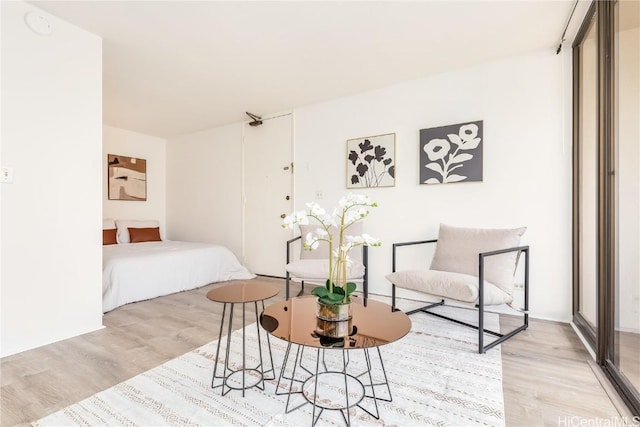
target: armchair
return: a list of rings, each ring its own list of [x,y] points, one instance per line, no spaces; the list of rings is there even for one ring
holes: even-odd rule
[[[312,251],[307,251],[302,248],[302,240],[305,235],[319,227],[313,225],[299,225],[301,235],[287,241],[286,250],[286,272],[285,279],[286,283],[285,292],[286,299],[288,300],[290,296],[290,284],[292,281],[301,283],[301,289],[298,296],[304,291],[304,286],[305,282],[324,285],[328,277],[328,263],[329,257],[328,244],[325,242],[321,242],[318,248]],[[352,263],[349,267],[347,276],[350,281],[362,283],[363,297],[368,298],[368,246],[364,245],[351,251],[353,255]],[[298,260],[293,260],[293,248],[296,241],[300,241],[300,254]],[[354,223],[349,230],[355,234],[361,234],[361,223]],[[333,241],[337,241],[336,237]]]
[[[385,277],[392,283],[392,306],[396,309],[396,291],[397,287],[435,296],[441,301],[407,312],[408,315],[420,312],[446,319],[478,330],[478,352],[482,354],[496,345],[510,338],[528,327],[529,269],[529,246],[520,246],[520,238],[527,228],[505,229],[479,229],[452,227],[441,223],[438,239],[396,243],[392,246],[392,273]],[[523,313],[523,324],[509,333],[504,334],[484,328],[484,314],[486,306],[494,305],[511,304],[513,300],[514,278],[521,254],[524,254],[524,310],[514,309]],[[403,247],[434,243],[436,247],[430,269],[396,271],[399,249]],[[435,307],[445,305],[445,300],[469,304],[478,309],[478,325],[473,325],[429,311]],[[498,338],[485,346],[484,333],[495,336]]]

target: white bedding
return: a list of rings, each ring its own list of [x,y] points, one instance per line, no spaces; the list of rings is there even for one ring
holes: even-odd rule
[[[127,244],[103,245],[103,312],[107,312],[125,304],[196,288],[218,281],[250,279],[256,277],[241,265],[233,253],[223,246],[199,243],[176,241],[161,241]]]

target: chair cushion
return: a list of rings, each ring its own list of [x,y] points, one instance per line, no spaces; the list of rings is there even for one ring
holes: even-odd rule
[[[477,303],[479,293],[478,282],[478,278],[471,275],[433,270],[407,270],[389,274],[385,277],[392,283],[399,287],[446,298],[469,303]],[[511,302],[513,298],[500,289],[496,286],[486,280],[484,283],[484,305],[498,305]]]
[[[328,274],[328,259],[307,259],[292,262],[286,265],[286,270],[294,277],[309,280],[313,279],[326,281]],[[364,276],[365,268],[361,262],[354,261],[348,269],[347,274],[349,280],[360,279]]]
[[[478,253],[510,248],[519,246],[522,234],[526,231],[526,227],[510,229],[486,229],[453,227],[441,223],[435,252],[430,269],[470,275],[478,277]],[[511,252],[485,258],[484,279],[493,284],[509,295],[513,295],[513,284],[518,252]]]

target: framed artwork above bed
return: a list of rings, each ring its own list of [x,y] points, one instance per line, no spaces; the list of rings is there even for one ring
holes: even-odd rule
[[[122,200],[147,201],[146,176],[146,160],[119,155],[108,154],[108,200]]]

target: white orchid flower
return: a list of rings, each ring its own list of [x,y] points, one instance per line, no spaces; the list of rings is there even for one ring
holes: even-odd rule
[[[296,211],[285,217],[282,226],[291,229],[296,225],[306,225],[310,223],[310,218],[317,220],[322,225],[313,231],[306,234],[303,240],[303,249],[308,250],[314,250],[319,247],[321,241],[329,241],[329,245],[332,249],[330,257],[331,275],[330,279],[331,289],[336,286],[346,290],[346,286],[344,274],[344,269],[351,266],[354,262],[349,254],[352,249],[362,245],[379,246],[380,240],[367,234],[357,235],[346,235],[345,231],[347,227],[369,215],[371,207],[377,207],[376,203],[371,201],[368,195],[360,195],[348,194],[340,199],[339,204],[330,214],[317,203],[313,202],[306,203],[307,211]],[[447,145],[446,149],[447,153],[451,146]],[[345,295],[345,300],[348,301],[348,295]],[[424,150],[428,152],[427,146]],[[341,236],[339,240],[337,236]]]
[[[349,252],[353,247],[354,246],[352,243],[346,242],[348,243],[343,244],[339,249],[344,259],[345,256],[346,257]]]
[[[346,256],[345,260],[347,267],[351,267],[353,264],[353,260],[348,256]]]
[[[368,196],[366,195],[359,195],[354,197],[354,202],[355,200],[356,204],[366,205],[370,204],[370,200]]]
[[[346,211],[344,215],[344,221],[345,225],[349,225],[361,219],[362,219],[362,217],[358,211]]]
[[[367,195],[355,195],[357,196],[353,196],[352,200],[354,205],[375,206],[377,206],[376,203],[372,202],[369,196]]]
[[[311,214],[317,217],[321,217],[325,215],[326,213],[325,209],[322,208],[318,203],[314,202],[305,203],[308,208],[310,213]]]
[[[382,244],[381,243],[380,239],[373,237],[366,233],[363,233],[361,237],[366,245],[371,246],[379,246]]]
[[[352,247],[357,245],[380,246],[381,243],[379,239],[373,237],[366,233],[361,234],[363,235],[351,236],[345,236],[345,240],[350,243]]]
[[[349,202],[349,195],[341,197],[338,203],[338,205],[342,208],[344,208],[348,206]]]
[[[289,215],[284,218],[282,226],[286,228],[292,229],[296,223],[304,224],[308,224],[308,219],[306,219],[306,213],[303,211],[296,211]]]
[[[289,215],[284,218],[282,227],[287,228],[293,228],[293,224],[300,224],[305,225],[309,223],[307,215],[305,211],[295,211]]]
[[[293,227],[295,223],[295,218],[293,215],[289,215],[284,218],[282,226],[284,228],[293,229]]]
[[[337,218],[340,218],[336,215],[335,211],[333,215],[326,213],[323,215],[319,217],[320,222],[325,226],[328,227],[333,226],[337,226],[339,222],[337,222]]]
[[[351,243],[358,243],[358,239],[362,238],[361,237],[356,235],[345,235],[344,238],[346,242]]]
[[[313,235],[314,234],[310,232],[306,234],[305,239],[304,245],[305,249],[309,250],[313,250],[317,249],[319,245],[318,239]]]
[[[318,237],[322,239],[323,238],[328,237],[329,233],[323,228],[317,228],[315,231],[315,232]]]
[[[339,208],[335,208],[332,213],[332,214],[327,216],[326,225],[332,225],[338,227],[341,221],[342,213],[342,212]]]
[[[306,211],[302,210],[300,211],[294,212],[295,217],[298,224],[305,225],[309,224],[309,219],[307,214]]]

